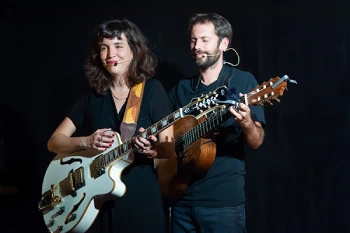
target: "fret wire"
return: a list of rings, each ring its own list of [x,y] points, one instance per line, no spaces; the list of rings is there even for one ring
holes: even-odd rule
[[[188,141],[188,147],[191,143],[191,141],[192,143],[194,138],[193,134],[191,134],[190,139]]]
[[[197,138],[200,138],[203,131],[202,127],[199,127],[199,130],[196,130],[196,134]]]
[[[103,167],[106,166],[107,162],[106,164],[106,154],[103,154],[103,155],[102,159],[103,157],[102,161],[103,163],[102,162]]]
[[[161,124],[161,122],[158,122],[157,125],[157,131],[160,131],[162,127]]]

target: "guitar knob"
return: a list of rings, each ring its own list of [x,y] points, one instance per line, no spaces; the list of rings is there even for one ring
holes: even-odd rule
[[[57,231],[62,231],[63,230],[63,226],[58,226],[57,229]]]
[[[60,210],[56,213],[58,214],[60,214],[64,213],[65,209],[65,207],[63,206],[61,208],[60,206]]]
[[[49,226],[53,226],[55,222],[56,221],[52,219],[50,220],[49,221]]]

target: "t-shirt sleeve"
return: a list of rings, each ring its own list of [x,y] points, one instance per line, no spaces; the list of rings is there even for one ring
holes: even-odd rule
[[[70,118],[76,127],[80,127],[84,126],[86,113],[87,111],[88,95],[89,94],[85,93],[81,95],[75,103],[70,110],[67,115],[68,118]]]
[[[264,110],[263,106],[257,105],[250,105],[250,110],[253,121],[260,122],[264,128],[266,126],[266,122],[265,117]],[[248,82],[247,84],[245,93],[248,93],[259,85],[256,80],[254,76],[250,73],[246,72]]]

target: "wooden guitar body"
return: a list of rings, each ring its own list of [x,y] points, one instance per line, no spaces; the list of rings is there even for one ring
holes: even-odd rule
[[[184,144],[182,143],[175,145],[175,149],[178,154],[173,159],[162,162],[168,163],[167,166],[159,166],[162,167],[168,167],[163,172],[167,173],[167,175],[163,175],[161,170],[158,169],[158,173],[159,177],[164,178],[159,180],[164,197],[167,201],[173,201],[179,198],[184,192],[190,183],[199,178],[203,177],[210,168],[215,160],[216,148],[216,144],[208,137],[204,136],[193,142],[189,147],[186,148],[176,147]],[[179,138],[201,123],[206,120],[206,116],[202,116],[200,119],[190,116],[181,119],[174,124],[174,133],[175,139]],[[169,174],[169,169],[171,166],[171,171]]]

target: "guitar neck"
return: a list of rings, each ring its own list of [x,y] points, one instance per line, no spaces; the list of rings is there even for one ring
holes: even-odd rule
[[[219,125],[230,117],[230,114],[226,114],[228,113],[228,108],[222,108],[224,109],[219,109],[212,112],[210,117],[203,122],[199,124],[176,139],[175,144],[175,150],[176,152],[180,152],[182,151],[189,146],[209,132],[213,130]]]
[[[124,155],[134,149],[135,147],[134,143],[133,143],[135,138],[140,136],[144,138],[146,138],[151,135],[157,135],[183,117],[183,113],[181,108],[156,123],[147,128],[144,132],[134,136],[131,138],[127,140],[117,147],[110,151],[96,158],[97,159],[99,164],[104,167],[111,163],[120,157]]]
[[[225,108],[219,108],[213,111],[212,112],[210,117],[190,130],[185,133],[175,140],[175,150],[177,153],[182,151],[187,148],[196,141],[208,133],[213,130],[219,125],[226,120],[231,116],[228,112],[229,112],[228,107],[232,104],[238,109],[239,103],[243,103],[247,105],[255,105],[251,98],[252,92],[249,93],[245,94],[240,98],[235,101],[228,100],[226,103],[228,103]],[[221,102],[224,103],[225,101]]]
[[[175,123],[177,121],[186,116],[192,115],[193,116],[197,116],[203,113],[204,110],[210,109],[210,106],[216,104],[215,100],[218,95],[214,92],[207,96],[202,97],[195,100],[191,102],[187,105],[177,110],[161,120],[147,128],[144,132],[134,136],[127,140],[117,147],[112,150],[101,155],[96,158],[93,162],[92,166],[96,166],[100,169],[108,165],[135,148],[134,141],[136,137],[148,138],[148,136],[153,135],[157,135],[164,130]]]

